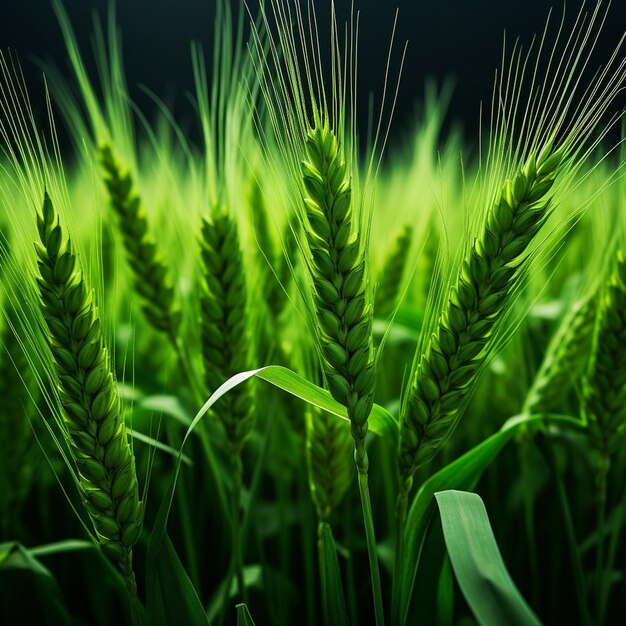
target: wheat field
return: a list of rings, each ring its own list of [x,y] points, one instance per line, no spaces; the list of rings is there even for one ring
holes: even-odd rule
[[[0,49],[0,614],[5,624],[248,625],[252,624],[469,626],[610,625],[623,620],[626,555],[621,535],[626,521],[626,182],[624,36],[609,42],[603,26],[621,15],[608,1],[581,3],[537,15],[534,41],[516,40],[507,33],[490,94],[486,94],[473,130],[450,125],[447,112],[455,94],[449,83],[420,85],[414,120],[397,137],[395,111],[404,88],[407,44],[394,36],[401,15],[380,7],[377,14],[331,0],[268,0],[260,5],[216,0],[210,56],[199,42],[191,42],[193,132],[157,94],[154,120],[133,102],[125,75],[122,39],[112,4],[106,22],[93,21],[93,50],[82,49],[61,0],[52,1],[66,56],[41,63],[43,82],[28,81],[18,52]],[[388,57],[381,89],[364,101],[358,78],[363,74],[361,24],[386,13]]]

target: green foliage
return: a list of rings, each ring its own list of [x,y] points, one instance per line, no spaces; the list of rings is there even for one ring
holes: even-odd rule
[[[550,145],[537,157],[533,154],[514,179],[507,182],[497,203],[490,213],[481,237],[476,240],[463,262],[455,285],[450,292],[449,300],[441,315],[437,329],[421,358],[409,391],[405,410],[401,417],[400,459],[399,466],[402,489],[409,491],[416,468],[432,460],[447,440],[458,423],[466,399],[475,384],[476,376],[487,354],[511,298],[519,284],[522,264],[528,248],[550,214],[549,194],[564,156],[563,151],[553,151]]]

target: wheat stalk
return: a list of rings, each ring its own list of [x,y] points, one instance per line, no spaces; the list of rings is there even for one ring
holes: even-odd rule
[[[203,218],[200,245],[202,262],[201,323],[204,372],[207,390],[211,393],[230,377],[247,369],[249,361],[247,323],[245,274],[236,221],[233,215],[224,209],[215,206],[209,218]],[[237,577],[239,593],[246,597],[241,549],[240,524],[240,504],[243,481],[242,449],[254,427],[253,397],[248,386],[239,386],[216,403],[213,410],[224,427],[230,449],[233,482],[232,511],[233,552],[232,561]]]
[[[36,245],[39,273],[37,277],[42,313],[48,329],[47,338],[58,376],[58,392],[63,411],[65,432],[77,471],[77,483],[100,546],[104,552],[116,562],[124,577],[130,594],[136,596],[136,586],[132,563],[132,547],[138,539],[142,528],[142,504],[139,498],[134,456],[128,440],[116,386],[110,367],[108,352],[103,343],[100,321],[91,290],[87,287],[69,238],[65,239],[50,197],[45,193],[42,213],[36,217],[40,240]]]

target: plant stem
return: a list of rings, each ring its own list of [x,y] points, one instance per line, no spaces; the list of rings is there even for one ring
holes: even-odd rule
[[[237,592],[242,602],[247,603],[247,594],[244,583],[242,553],[242,539],[240,509],[243,467],[240,451],[232,450],[233,472],[233,484],[231,506],[232,547],[230,563],[226,577],[222,595],[221,612],[218,624],[223,624],[228,608],[228,604],[233,577],[237,579]]]
[[[602,626],[603,600],[605,593],[604,588],[606,583],[605,579],[604,562],[604,540],[606,521],[607,479],[610,462],[609,455],[603,452],[600,459],[597,476],[597,508],[598,520],[596,554],[596,571],[597,599],[596,614],[598,626]]]
[[[532,444],[532,440],[529,433],[524,433],[523,438],[519,443],[518,448],[520,470],[522,477],[522,493],[525,531],[528,549],[531,580],[531,589],[533,604],[538,606],[539,602],[539,570],[537,554],[537,545],[535,529],[535,506],[531,483],[529,456]]]
[[[238,593],[241,600],[247,604],[247,591],[244,583],[241,530],[240,505],[243,477],[243,466],[240,451],[235,451],[233,459],[234,464],[233,473],[234,484],[233,493],[233,508],[232,513],[233,535],[233,555],[234,565],[237,581]]]
[[[328,619],[328,607],[326,591],[325,572],[324,546],[323,529],[323,522],[319,521],[317,530],[318,540],[317,542],[318,546],[319,574],[322,600],[323,620],[325,625],[330,626]]]
[[[180,512],[179,519],[181,525],[181,529],[187,564],[191,581],[197,589],[200,581],[193,530],[187,512],[190,510],[188,505],[189,501],[186,481],[188,477],[183,473],[180,474],[175,494]],[[181,439],[173,423],[169,419],[166,423],[166,433],[169,444],[175,449],[179,449],[181,445]]]
[[[384,616],[382,594],[379,569],[376,548],[376,544],[372,511],[368,483],[368,464],[367,453],[365,449],[364,440],[355,441],[355,457],[357,468],[359,490],[361,499],[362,508],[371,578],[373,595],[376,626],[384,626]]]
[[[565,527],[566,537],[569,549],[576,592],[576,596],[579,607],[581,622],[584,626],[591,626],[592,622],[587,604],[587,594],[583,570],[578,545],[575,534],[571,512],[566,492],[557,465],[552,447],[546,436],[539,435],[538,443],[551,469],[554,479],[561,511]]]
[[[607,572],[612,572],[616,556],[621,528],[626,510],[626,492],[620,497],[615,518],[607,552],[606,567]],[[604,623],[608,602],[610,594],[611,584],[607,584],[602,586],[601,594],[599,604],[599,617],[600,623]]]
[[[397,596],[402,575],[401,556],[403,552],[404,544],[404,530],[406,521],[408,506],[408,490],[403,488],[398,495],[396,503],[396,529],[393,576],[392,587],[392,623],[397,623],[398,617],[396,614],[396,608],[398,605]]]
[[[131,617],[133,626],[143,626],[144,622],[142,618],[142,607],[140,602],[136,593],[133,594],[129,593],[129,598]],[[134,579],[134,573],[133,576]]]

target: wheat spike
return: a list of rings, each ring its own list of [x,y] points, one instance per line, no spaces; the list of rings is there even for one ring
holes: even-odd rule
[[[332,513],[340,503],[351,482],[353,475],[353,467],[352,452],[353,445],[349,426],[344,420],[337,420],[335,416],[316,409],[311,409],[307,417],[306,442],[306,447],[311,495],[321,522],[329,522]]]
[[[99,157],[104,173],[104,181],[108,191],[111,204],[118,218],[128,262],[134,275],[134,287],[143,300],[143,310],[147,319],[155,328],[167,334],[175,345],[181,317],[180,310],[176,307],[174,291],[167,269],[157,252],[157,246],[150,236],[146,213],[136,192],[131,174],[123,168],[114,156],[110,146],[104,144],[99,151]]]
[[[375,302],[375,312],[380,315],[387,315],[394,310],[403,284],[403,279],[411,246],[413,234],[413,227],[407,224],[400,230],[387,254],[380,276]]]
[[[352,231],[351,214],[351,183],[337,138],[326,123],[320,123],[308,131],[306,142],[306,159],[302,165],[304,185],[308,195],[304,200],[308,225],[306,236],[311,257],[309,266],[313,287],[325,373],[331,393],[335,399],[346,407],[356,448],[357,465],[360,471],[366,471],[367,459],[364,448],[367,422],[373,403],[375,371],[372,343],[372,306],[367,300],[367,283],[366,266],[358,234]]]
[[[205,380],[207,391],[213,392],[230,377],[247,369],[249,363],[246,306],[246,291],[244,267],[239,241],[237,224],[233,216],[225,210],[214,208],[210,218],[203,218],[200,244],[201,248],[203,279],[201,298],[201,315],[202,344]],[[215,412],[219,417],[226,431],[228,440],[238,454],[254,426],[253,399],[248,388],[240,386],[219,400],[215,407]]]
[[[444,444],[458,423],[464,402],[474,385],[479,368],[484,360],[487,347],[516,286],[526,250],[550,214],[551,202],[548,197],[564,154],[546,148],[537,159],[532,155],[513,180],[507,181],[499,199],[490,212],[482,234],[474,243],[463,261],[456,283],[440,316],[438,326],[420,360],[401,415],[401,431],[399,461],[401,491],[409,492],[415,468],[432,460]]]
[[[573,383],[578,380],[586,365],[591,345],[596,314],[596,301],[593,297],[574,304],[561,323],[549,346],[543,361],[535,377],[524,406],[524,411],[532,413],[543,413],[557,409]]]
[[[39,273],[37,277],[43,316],[48,329],[48,342],[58,374],[58,392],[63,412],[65,432],[77,471],[77,482],[101,548],[118,564],[131,594],[137,594],[132,564],[132,547],[138,540],[142,525],[142,505],[139,498],[134,456],[129,444],[115,381],[110,370],[109,355],[104,345],[98,313],[91,290],[87,287],[69,239],[65,239],[50,197],[45,193],[42,213],[36,217],[41,242],[36,244]]]
[[[595,347],[585,384],[584,403],[591,440],[604,453],[608,455],[615,453],[621,443],[626,423],[626,353],[624,349],[626,345],[626,261],[623,251],[618,251],[615,268],[599,306],[599,318],[595,340]]]

